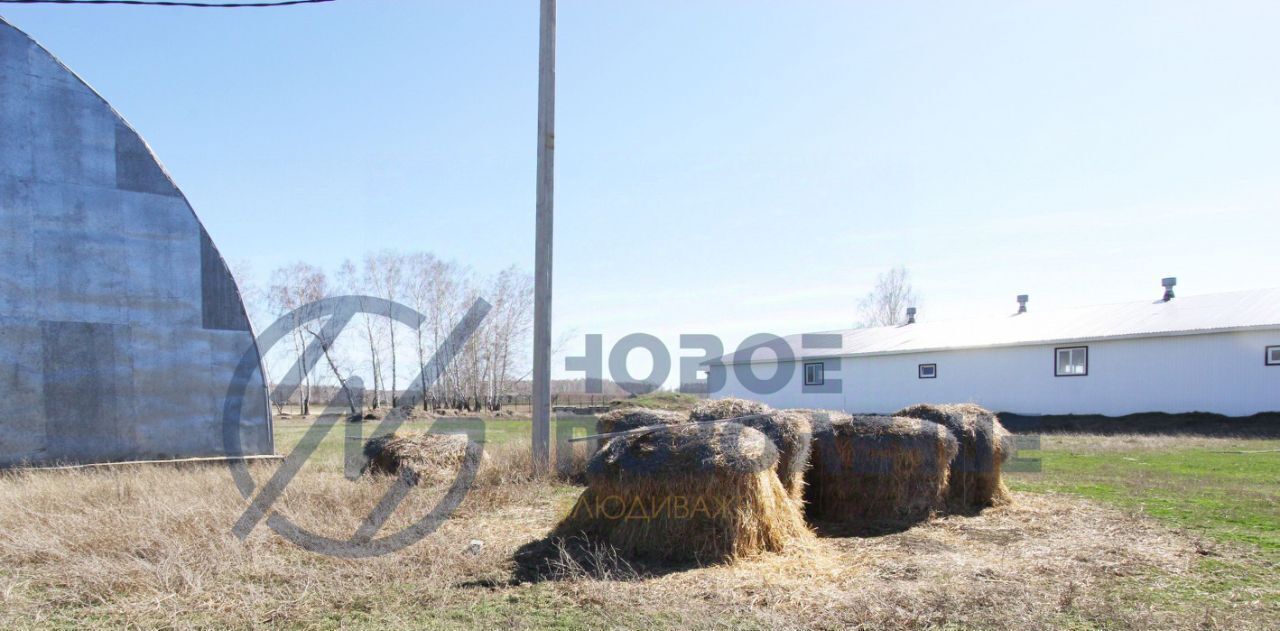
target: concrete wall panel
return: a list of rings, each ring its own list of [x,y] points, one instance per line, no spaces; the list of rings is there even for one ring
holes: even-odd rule
[[[0,176],[8,176],[29,180],[33,177],[34,164],[32,122],[25,96],[30,90],[30,78],[26,73],[25,64],[10,63],[10,54],[14,49],[11,38],[0,32],[0,80],[7,88],[0,91],[0,139]]]
[[[206,232],[201,231],[200,250],[201,254],[202,322],[206,329],[249,331],[250,327],[246,316],[238,297],[238,290],[234,280]]]
[[[35,274],[34,268],[33,209],[31,198],[31,183],[0,175],[0,269],[5,273],[0,273],[0,314],[34,316],[32,294]]]
[[[117,124],[115,143],[115,170],[117,187],[123,190],[151,193],[180,198],[181,193],[164,172],[140,137],[122,124]]]
[[[99,461],[224,455],[223,406],[233,372],[246,355],[256,365],[259,355],[233,277],[187,202],[141,138],[95,92],[29,38],[0,19],[0,379],[11,391],[0,405],[0,466],[26,462]],[[262,375],[258,371],[232,403],[243,412],[237,426],[246,454],[268,453],[272,447],[270,418]]]
[[[257,353],[253,335],[247,331],[223,331],[211,330],[205,332],[210,341],[211,374],[225,377],[221,380],[216,379],[211,382],[211,404],[220,414],[226,401],[240,413],[240,427],[239,431],[241,448],[248,454],[273,452],[273,438],[269,424],[270,412],[263,382],[256,379],[233,390],[231,377],[247,353]]]
[[[31,319],[0,317],[0,420],[0,466],[43,461],[46,457],[47,441],[43,394],[43,339],[40,325]]]
[[[216,386],[208,369],[198,370],[210,365],[210,348],[208,336],[200,329],[170,327],[134,326],[130,333],[131,351],[134,357],[147,359],[136,364],[132,376],[137,409],[138,456],[146,458],[166,458],[180,456],[177,446],[210,455],[221,453],[221,421],[210,405],[211,393]]]
[[[100,97],[86,90],[60,86],[56,83],[36,79],[30,86],[31,99],[28,104],[28,111],[33,121],[33,175],[37,181],[99,186],[114,189],[116,180],[115,164],[115,135],[117,116],[108,108],[104,108]]]
[[[130,357],[128,353],[128,328],[122,325],[98,323],[41,321],[44,408],[48,458],[54,461],[79,461],[98,458],[115,459],[127,457],[136,447],[136,427],[128,416],[133,398]]]

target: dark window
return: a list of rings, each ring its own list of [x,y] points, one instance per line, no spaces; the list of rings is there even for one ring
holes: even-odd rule
[[[1268,346],[1265,353],[1266,365],[1271,366],[1280,366],[1280,346]]]
[[[1088,346],[1055,348],[1055,376],[1086,376],[1088,372]]]
[[[921,379],[932,379],[937,377],[937,368],[936,364],[920,364],[918,367],[918,377]]]
[[[820,362],[814,363],[804,363],[804,384],[808,386],[824,385],[824,364]]]

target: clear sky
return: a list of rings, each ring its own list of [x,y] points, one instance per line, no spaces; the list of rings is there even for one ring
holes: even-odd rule
[[[1030,293],[1032,309],[1159,297],[1159,278],[1175,274],[1185,295],[1280,285],[1280,2],[872,2],[560,0],[559,15],[555,329],[617,337],[633,331],[654,332],[675,348],[678,333],[719,333],[731,347],[750,332],[790,333],[848,327],[878,271],[904,263],[914,274],[923,320],[1011,312],[1017,293]],[[513,264],[532,269],[538,2],[341,0],[331,4],[267,10],[211,10],[0,5],[0,14],[53,51],[108,99],[151,143],[229,260],[246,261],[263,280],[272,268],[299,259],[327,266],[376,248],[426,249],[489,273]]]

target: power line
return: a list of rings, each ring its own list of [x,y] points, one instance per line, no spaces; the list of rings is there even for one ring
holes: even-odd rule
[[[192,2],[157,0],[0,0],[0,3],[19,4],[52,4],[75,5],[123,5],[146,6],[212,8],[260,8],[333,2],[334,0],[282,0],[270,2]]]

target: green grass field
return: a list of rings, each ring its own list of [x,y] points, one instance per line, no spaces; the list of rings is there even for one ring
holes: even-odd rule
[[[1271,555],[1280,555],[1280,440],[1186,439],[1186,447],[1170,441],[1134,439],[1131,446],[1100,449],[1084,437],[1048,436],[1043,439],[1043,450],[1020,453],[1020,457],[1041,458],[1043,472],[1010,474],[1010,486],[1015,490],[1043,493],[1067,493],[1140,511],[1172,525],[1191,530],[1217,541],[1246,544]]]
[[[1042,473],[1013,473],[1006,477],[1013,491],[1072,495],[1138,512],[1204,540],[1195,573],[1173,582],[1164,589],[1139,589],[1140,598],[1164,598],[1194,603],[1227,597],[1259,599],[1271,610],[1280,608],[1280,484],[1280,440],[1177,437],[1102,437],[1083,435],[1052,435],[1043,437],[1041,450],[1020,452],[1020,457],[1041,459]]]

